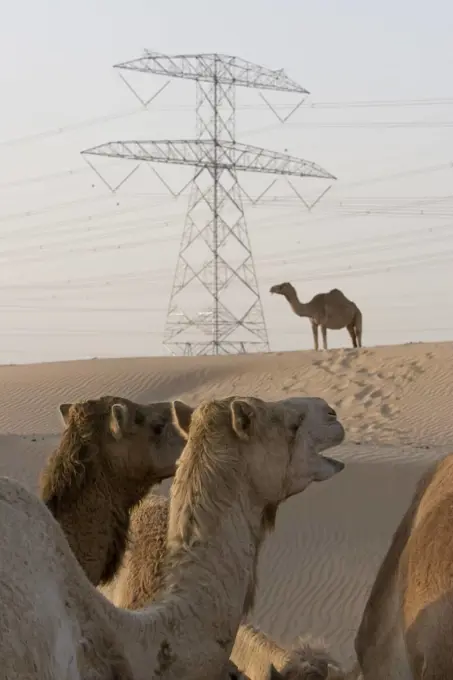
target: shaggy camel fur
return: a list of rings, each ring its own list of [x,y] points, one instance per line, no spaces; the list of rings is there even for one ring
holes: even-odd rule
[[[301,639],[290,649],[282,648],[264,633],[251,625],[242,625],[238,631],[231,656],[232,661],[253,680],[266,680],[270,678],[279,678],[283,680],[343,680],[345,676],[344,672],[327,651],[323,643],[312,640],[308,638]]]
[[[98,589],[117,606],[134,610],[142,608],[146,603],[155,599],[163,586],[169,506],[168,500],[162,496],[150,494],[132,511],[129,535],[129,542],[119,571],[112,581]],[[325,649],[324,645],[307,639],[300,640],[297,646],[289,650],[279,646],[267,636],[250,625],[240,625],[230,659],[252,680],[266,680],[270,678],[288,680],[343,680],[345,676],[339,665],[335,662]]]
[[[3,542],[0,558],[0,654],[8,679],[109,679],[116,677],[128,680],[224,678],[231,667],[229,657],[239,623],[255,581],[257,556],[263,537],[275,517],[276,508],[286,498],[302,491],[313,481],[322,481],[339,472],[345,466],[319,453],[343,441],[344,429],[323,399],[290,399],[270,404],[257,399],[230,398],[201,405],[193,414],[189,406],[174,402],[174,421],[189,440],[178,463],[172,494],[167,542],[167,570],[164,589],[156,603],[136,613],[115,607],[91,585],[66,542],[63,531],[44,504],[12,480],[0,480],[0,534]]]
[[[453,677],[453,542],[452,538],[453,514],[453,453],[430,468],[420,480],[410,505],[393,537],[392,542],[379,570],[364,611],[363,617],[355,641],[355,647],[364,680],[422,680],[446,680]]]
[[[59,446],[50,458],[41,476],[41,498],[62,526],[73,551],[93,585],[109,581],[117,570],[126,547],[129,524],[129,511],[148,491],[150,487],[175,473],[177,460],[185,443],[172,421],[171,402],[152,403],[146,406],[118,397],[105,397],[75,404],[61,404],[59,409],[65,425],[65,430]]]
[[[133,509],[131,515],[127,547],[121,564],[117,572],[111,581],[105,585],[99,586],[99,590],[112,602],[117,606],[132,610],[141,609],[146,603],[154,600],[163,587],[164,568],[167,549],[167,534],[169,514],[169,501],[163,496],[155,495],[151,493],[141,501],[137,507]]]
[[[282,295],[286,298],[295,314],[301,317],[309,317],[312,329],[315,350],[319,350],[318,329],[320,325],[324,349],[327,350],[327,329],[337,330],[346,327],[350,335],[354,349],[362,346],[362,314],[356,304],[350,300],[338,289],[333,289],[326,293],[317,294],[307,303],[300,302],[295,288],[288,281],[271,287],[269,292]]]

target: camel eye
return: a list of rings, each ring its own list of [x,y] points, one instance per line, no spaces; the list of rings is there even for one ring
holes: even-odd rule
[[[135,414],[134,424],[141,426],[145,423],[145,417],[143,413],[141,411],[137,410]]]
[[[164,424],[162,423],[157,423],[152,426],[153,432],[156,436],[158,436],[163,433],[164,428]]]
[[[304,419],[304,418],[302,415],[297,421],[290,426],[290,429],[291,433],[295,435],[300,427]]]

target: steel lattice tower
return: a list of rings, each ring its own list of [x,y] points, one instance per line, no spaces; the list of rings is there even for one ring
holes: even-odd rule
[[[148,52],[141,58],[116,65],[122,71],[139,71],[196,81],[196,118],[197,138],[193,140],[132,141],[112,142],[89,149],[81,153],[151,162],[193,166],[195,171],[191,186],[189,202],[169,304],[164,339],[165,346],[174,354],[226,354],[269,350],[269,343],[242,200],[243,195],[238,178],[239,171],[329,179],[336,179],[316,164],[276,152],[238,143],[235,134],[235,95],[237,86],[295,93],[308,96],[309,92],[287,77],[282,70],[274,71],[231,56],[216,54],[183,55],[169,56]]]

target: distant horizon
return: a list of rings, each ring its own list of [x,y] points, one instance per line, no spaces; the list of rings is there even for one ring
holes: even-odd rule
[[[366,346],[365,345],[361,348],[355,348],[348,346],[341,346],[317,351],[312,348],[280,350],[271,350],[268,352],[253,352],[237,354],[201,355],[169,355],[171,354],[157,355],[117,356],[110,355],[106,356],[80,357],[71,358],[67,359],[43,360],[24,362],[17,361],[13,363],[0,363],[0,366],[6,367],[11,366],[35,366],[57,364],[100,361],[117,361],[170,360],[197,360],[202,358],[217,359],[244,357],[260,357],[272,355],[277,356],[291,354],[313,352],[321,358],[328,355],[330,352],[337,353],[342,351],[359,354],[364,351],[369,350],[376,350],[382,348],[393,348],[404,347],[410,345],[419,345],[434,346],[452,344],[453,340],[429,341],[408,341],[403,343],[393,344],[385,344]]]

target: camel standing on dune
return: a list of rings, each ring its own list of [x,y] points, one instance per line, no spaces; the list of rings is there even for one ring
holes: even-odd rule
[[[453,515],[453,453],[432,466],[419,482],[410,505],[393,537],[392,542],[379,570],[364,611],[355,642],[357,656],[363,680],[445,680],[453,678],[453,542],[452,537]]]
[[[104,396],[100,398],[74,404],[61,404],[59,409],[65,428],[60,444],[47,462],[40,479],[40,496],[63,528],[71,548],[93,585],[108,582],[117,571],[126,547],[129,527],[130,510],[142,499],[152,486],[175,474],[177,460],[182,452],[185,442],[173,423],[171,402],[156,402],[145,406],[119,397]]]
[[[320,293],[316,295],[307,303],[301,303],[295,289],[289,281],[271,286],[270,293],[282,295],[286,298],[295,314],[301,317],[308,317],[312,328],[315,350],[319,350],[318,328],[321,327],[323,347],[327,351],[327,329],[338,330],[346,327],[350,335],[354,349],[362,346],[362,314],[356,304],[350,300],[338,289],[333,289],[326,293]]]
[[[188,440],[178,464],[172,489],[167,543],[168,551],[164,590],[156,602],[137,613],[117,608],[105,599],[88,580],[70,548],[60,525],[41,501],[15,481],[0,479],[0,532],[2,547],[0,558],[0,655],[4,677],[54,680],[122,677],[127,680],[224,679],[237,629],[255,583],[258,552],[280,502],[304,490],[312,482],[330,478],[345,466],[319,453],[342,442],[345,431],[323,399],[293,398],[277,402],[264,402],[258,399],[231,398],[202,404],[196,411],[178,401],[173,404],[174,422]],[[73,467],[81,465],[74,456]]]

